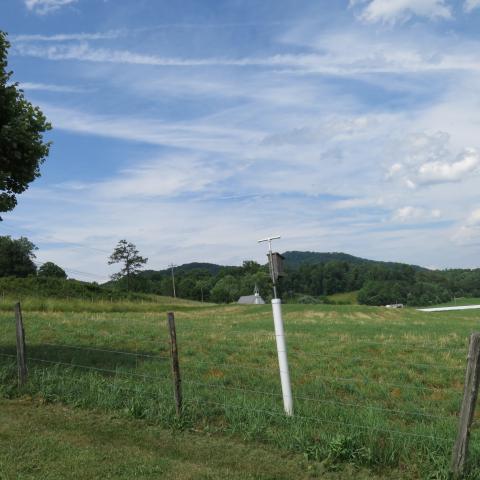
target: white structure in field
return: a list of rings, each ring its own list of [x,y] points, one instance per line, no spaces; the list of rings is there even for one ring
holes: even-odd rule
[[[238,304],[265,304],[265,302],[262,297],[261,297],[257,286],[255,284],[254,294],[252,295],[245,296],[241,296],[238,301]]]

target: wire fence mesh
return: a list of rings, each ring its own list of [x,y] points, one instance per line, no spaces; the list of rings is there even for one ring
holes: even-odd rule
[[[181,322],[177,331],[185,415],[194,423],[228,424],[234,430],[258,428],[267,438],[276,429],[284,431],[281,435],[303,435],[312,441],[326,436],[371,434],[361,438],[372,445],[385,445],[385,436],[408,439],[413,450],[427,441],[433,445],[452,445],[455,435],[463,384],[465,351],[459,344],[466,343],[464,339],[455,337],[451,348],[424,342],[379,341],[359,338],[341,342],[332,337],[326,342],[322,331],[309,330],[308,343],[298,331],[288,332],[295,414],[290,420],[283,413],[274,335],[239,330],[232,336],[228,324],[222,329],[215,325],[196,328],[194,322]],[[130,327],[115,328],[115,316],[111,316],[106,324],[101,323],[102,335],[76,334],[75,341],[66,342],[65,335],[38,320],[26,320],[27,356],[31,388],[60,399],[93,405],[128,408],[140,416],[174,417],[168,338],[160,314],[143,320],[158,331],[158,335],[139,332]],[[0,342],[0,355],[4,363],[16,363],[15,347],[10,339]],[[88,317],[78,321],[83,327]]]

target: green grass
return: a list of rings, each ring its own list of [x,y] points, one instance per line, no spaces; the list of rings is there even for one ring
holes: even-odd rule
[[[19,298],[8,296],[0,298],[0,311],[8,312],[12,310],[12,305],[20,300],[24,310],[50,312],[148,312],[163,312],[171,310],[178,310],[207,307],[213,308],[215,304],[203,303],[191,300],[180,299],[155,295],[144,294],[145,299],[141,301],[113,300],[88,300],[77,298],[68,299],[54,298],[24,297]]]
[[[334,303],[343,304],[349,304],[354,305],[358,304],[358,291],[353,291],[351,292],[339,293],[327,296],[326,298],[330,301]]]
[[[433,306],[435,307],[456,306],[457,306],[480,305],[480,298],[468,297],[461,297],[456,299],[449,302],[443,304]]]
[[[91,412],[87,415],[81,411],[57,405],[47,405],[27,399],[0,401],[0,436],[2,443],[0,454],[0,479],[18,479],[53,480],[69,478],[106,479],[153,479],[164,478],[180,480],[202,479],[207,480],[304,480],[316,478],[327,480],[359,480],[391,478],[401,478],[393,471],[387,477],[372,476],[371,472],[349,466],[341,472],[327,472],[325,465],[308,461],[302,455],[285,454],[277,450],[231,440],[227,442],[222,437],[161,428],[144,421],[126,419],[120,416]]]
[[[312,462],[324,462],[330,470],[346,464],[367,467],[376,472],[391,471],[401,472],[401,478],[446,478],[461,398],[468,335],[478,327],[478,313],[471,311],[427,314],[410,309],[395,311],[366,306],[284,305],[284,316],[295,404],[295,416],[289,419],[283,415],[270,306],[206,306],[180,305],[175,308],[185,404],[181,420],[175,418],[172,397],[165,308],[138,305],[138,310],[108,311],[81,309],[78,304],[73,309],[36,311],[32,304],[23,306],[30,374],[28,385],[20,392],[14,386],[13,358],[3,356],[0,383],[4,396],[29,395],[48,403],[58,403],[141,419],[155,425],[208,435],[222,435],[225,439],[265,445],[270,449],[301,455]],[[7,355],[15,355],[12,312],[5,310],[0,313],[0,351]],[[480,457],[480,432],[474,426],[471,447],[473,465]],[[79,348],[121,351],[131,354],[83,350]],[[99,370],[76,368],[69,364],[85,365]]]

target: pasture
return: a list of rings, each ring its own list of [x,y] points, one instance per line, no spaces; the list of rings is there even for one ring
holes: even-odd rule
[[[480,329],[477,311],[426,313],[410,309],[398,310],[348,305],[284,305],[284,318],[294,399],[294,417],[286,418],[283,411],[270,306],[205,305],[188,302],[114,303],[39,301],[26,299],[23,303],[29,373],[28,385],[19,390],[15,383],[15,333],[12,302],[5,300],[0,309],[0,387],[3,397],[31,397],[43,403],[57,403],[103,414],[135,418],[150,425],[198,435],[223,438],[225,442],[240,441],[287,454],[296,454],[327,471],[335,471],[349,465],[402,478],[447,478],[462,394],[468,337],[471,332]],[[182,417],[176,418],[173,400],[166,312],[175,310],[184,402]],[[473,427],[471,449],[472,465],[480,459],[480,432]],[[471,478],[478,478],[479,472],[472,467]]]

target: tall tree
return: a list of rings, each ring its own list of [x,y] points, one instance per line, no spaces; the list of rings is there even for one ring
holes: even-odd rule
[[[38,276],[45,277],[66,279],[67,275],[65,271],[60,267],[52,262],[46,262],[40,266],[38,272]]]
[[[18,88],[18,83],[10,83],[12,72],[7,70],[7,56],[9,45],[6,33],[0,31],[0,213],[12,210],[17,204],[16,195],[20,194],[26,190],[31,182],[40,175],[40,167],[49,153],[50,142],[44,142],[43,134],[52,128],[41,111],[26,100],[22,90]]]
[[[116,274],[112,275],[112,279],[117,280],[124,278],[126,278],[127,287],[127,291],[130,289],[131,277],[140,271],[142,266],[147,263],[148,259],[141,256],[135,245],[122,238],[118,243],[110,257],[109,256],[108,264],[122,263],[123,265],[122,269]]]
[[[34,252],[37,248],[34,244],[24,237],[17,239],[13,239],[9,236],[0,236],[0,277],[8,276],[23,277],[36,274],[36,266],[34,262],[35,255]]]

